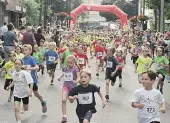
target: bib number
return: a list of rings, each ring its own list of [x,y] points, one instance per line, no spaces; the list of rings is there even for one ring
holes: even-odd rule
[[[84,58],[78,58],[78,64],[84,64],[85,62]]]
[[[102,57],[103,55],[103,53],[101,52],[99,52],[97,53],[98,57]]]
[[[113,67],[113,63],[109,61],[107,63],[107,68],[112,68]]]
[[[54,62],[55,61],[55,57],[51,56],[50,55],[48,61]]]
[[[73,81],[73,73],[69,72],[71,73],[64,73],[64,81]]]
[[[147,113],[155,113],[155,108],[149,107],[147,109]]]

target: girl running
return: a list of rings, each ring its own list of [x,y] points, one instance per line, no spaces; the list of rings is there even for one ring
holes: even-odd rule
[[[32,77],[30,73],[24,70],[22,70],[23,62],[21,59],[16,59],[15,62],[15,70],[12,74],[13,78],[13,82],[7,87],[7,90],[11,89],[14,85],[14,94],[13,92],[14,98],[14,103],[15,115],[17,123],[21,123],[20,112],[20,107],[21,101],[22,99],[24,111],[27,111],[28,109],[29,101],[29,97],[32,96],[33,82],[33,81]]]
[[[159,78],[157,86],[158,91],[160,88],[160,91],[163,95],[163,88],[165,77],[165,76],[167,73],[166,68],[170,67],[169,66],[169,59],[168,61],[167,57],[164,56],[164,48],[162,47],[158,47],[157,50],[157,55],[158,56],[154,57],[153,63],[155,63],[155,67],[157,72],[157,77]]]
[[[6,63],[5,64],[2,68],[0,72],[1,74],[3,70],[4,71],[5,69],[6,73],[5,78],[5,82],[4,89],[7,90],[7,87],[12,83],[13,79],[12,74],[15,69],[14,64],[15,57],[15,53],[13,52],[12,51],[9,55],[9,61]],[[11,100],[13,93],[14,88],[12,85],[10,89],[10,94],[8,100],[8,102],[11,102]]]
[[[64,123],[68,122],[67,121],[66,110],[66,103],[68,96],[69,92],[73,89],[72,88],[76,86],[79,81],[79,71],[76,65],[75,66],[76,61],[75,57],[73,55],[69,55],[67,58],[67,66],[63,69],[63,73],[59,78],[58,80],[60,81],[63,76],[64,78],[64,80],[62,94],[62,109],[63,117],[61,122]]]
[[[123,51],[120,49],[118,49],[116,53],[116,58],[120,66],[119,68],[118,66],[117,74],[119,77],[119,87],[122,87],[122,70],[125,64],[124,58],[123,55]]]

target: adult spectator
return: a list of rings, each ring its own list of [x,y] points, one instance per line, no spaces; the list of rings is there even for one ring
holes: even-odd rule
[[[7,32],[4,32],[3,36],[4,42],[4,46],[5,60],[8,61],[9,59],[9,55],[11,52],[12,51],[16,50],[15,49],[15,42],[18,42],[17,36],[14,32],[13,30],[14,28],[12,24],[8,24],[7,26],[8,30]]]
[[[33,47],[36,43],[36,41],[33,33],[32,32],[32,26],[28,26],[26,32],[23,33],[23,40],[22,44],[24,45],[25,44],[29,44]]]
[[[40,46],[40,42],[41,40],[45,40],[45,38],[42,34],[42,29],[40,28],[38,29],[36,34],[34,34],[36,41],[37,45]]]
[[[7,24],[5,21],[4,24],[1,28],[1,38],[3,42],[3,34],[8,31]]]
[[[59,47],[60,41],[60,35],[59,37],[60,33],[61,32],[57,31],[56,32],[55,34],[52,38],[56,44],[57,47]]]

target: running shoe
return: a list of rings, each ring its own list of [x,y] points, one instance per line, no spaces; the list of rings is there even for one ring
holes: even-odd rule
[[[162,95],[163,93],[163,88],[160,88],[160,91]]]
[[[122,87],[122,83],[119,83],[119,87]]]
[[[115,82],[111,81],[111,86],[114,86],[115,84]]]
[[[63,117],[61,123],[67,123],[67,117]]]
[[[105,97],[108,101],[109,98],[109,95],[105,95]]]
[[[42,103],[42,112],[45,113],[47,112],[47,108],[46,103],[44,100]]]

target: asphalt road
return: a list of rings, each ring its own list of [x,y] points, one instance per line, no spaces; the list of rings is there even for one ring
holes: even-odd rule
[[[137,123],[137,109],[132,108],[130,100],[131,96],[135,90],[141,87],[143,87],[138,83],[137,79],[137,75],[134,72],[134,68],[132,62],[128,56],[127,59],[127,63],[123,71],[123,87],[121,88],[118,87],[118,80],[114,87],[110,87],[110,102],[106,102],[106,106],[103,110],[99,96],[96,93],[96,98],[97,106],[96,104],[97,113],[93,115],[91,122],[92,123]],[[56,78],[55,83],[52,87],[50,84],[50,79],[48,75],[47,74],[43,75],[39,75],[40,82],[39,85],[39,90],[43,97],[47,102],[48,109],[47,113],[43,114],[41,110],[41,106],[39,100],[35,97],[33,96],[30,101],[30,106],[29,111],[24,113],[25,114],[21,114],[22,122],[23,123],[60,123],[61,121],[62,116],[61,109],[61,100],[62,82],[58,82],[57,79],[57,75],[58,77],[61,73],[61,72],[58,68],[56,71]],[[9,103],[7,101],[9,93],[9,92],[3,90],[4,83],[4,79],[2,77],[0,80],[0,123],[16,123],[14,115],[13,101]],[[170,84],[166,81],[165,80],[164,95],[167,106],[167,111],[165,114],[161,114],[162,119],[162,123],[170,123]],[[97,85],[100,86],[104,93],[105,93],[105,86],[104,73],[101,73],[99,79],[96,79],[95,74],[95,60],[91,60],[90,63],[92,67],[91,68],[91,69],[93,73],[93,78],[91,82],[92,83]],[[68,101],[67,106],[67,111],[68,123],[78,123],[78,119],[75,112],[76,104],[76,102],[72,104],[71,105]]]

